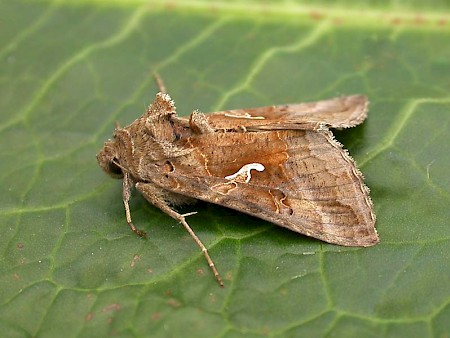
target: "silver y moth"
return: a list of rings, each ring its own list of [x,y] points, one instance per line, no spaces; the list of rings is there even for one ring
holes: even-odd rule
[[[98,163],[107,174],[123,181],[123,198],[128,226],[139,236],[146,236],[132,224],[129,202],[133,186],[152,204],[178,221],[184,226],[202,250],[219,284],[223,286],[222,280],[205,247],[186,221],[187,214],[180,214],[173,208],[194,199],[213,203],[255,216],[291,230],[330,243],[346,246],[371,246],[379,241],[375,227],[375,217],[368,189],[363,182],[362,176],[349,154],[335,138],[329,129],[353,127],[363,122],[367,115],[368,98],[361,95],[346,96],[316,102],[231,110],[205,114],[195,111],[187,118],[177,116],[174,103],[166,92],[158,92],[155,99],[142,116],[124,128],[116,126],[112,139],[107,140],[97,156]]]

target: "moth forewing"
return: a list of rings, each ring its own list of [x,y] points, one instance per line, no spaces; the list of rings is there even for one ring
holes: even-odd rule
[[[354,162],[327,129],[319,132],[306,130],[284,130],[248,133],[243,136],[238,133],[220,133],[196,135],[190,138],[189,143],[193,150],[187,157],[170,160],[174,170],[166,175],[155,176],[154,183],[165,189],[224,206],[258,217],[300,233],[331,243],[349,246],[368,246],[378,243],[378,238],[374,228],[375,218],[368,192]],[[193,161],[199,164],[195,169],[188,165]]]
[[[152,204],[182,224],[201,249],[219,284],[224,285],[206,248],[187,223],[184,215],[178,213],[172,208],[183,200],[183,196],[214,203],[256,216],[305,235],[314,237],[330,243],[352,246],[369,246],[378,242],[372,205],[367,189],[362,180],[362,176],[350,156],[334,138],[328,127],[343,128],[355,126],[365,120],[367,109],[367,97],[359,95],[343,97],[318,102],[225,111],[205,115],[196,111],[192,113],[189,119],[177,117],[174,104],[168,94],[159,93],[144,115],[125,128],[116,127],[113,139],[107,141],[97,156],[101,168],[114,178],[123,179],[123,198],[127,222],[132,230],[141,237],[145,234],[133,225],[128,203],[133,185]]]

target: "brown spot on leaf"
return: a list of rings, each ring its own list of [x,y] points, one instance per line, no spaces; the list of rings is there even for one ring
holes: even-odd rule
[[[399,18],[394,18],[391,20],[391,24],[394,25],[400,25],[402,22],[403,21]]]
[[[160,319],[161,318],[161,314],[160,312],[156,312],[151,315],[151,320],[156,321]]]
[[[86,316],[85,319],[86,321],[90,321],[94,318],[94,314],[93,312],[89,312]]]
[[[437,26],[445,26],[447,24],[448,20],[446,19],[440,19],[437,24],[439,25]]]
[[[318,21],[324,18],[324,14],[320,12],[316,11],[311,11],[309,14],[310,18],[314,20]]]
[[[227,272],[225,279],[229,281],[232,281],[233,279],[233,274],[230,270],[229,272]]]
[[[111,304],[110,304],[106,306],[102,309],[102,312],[106,313],[104,312],[117,311],[121,309],[119,308],[121,308],[119,304],[115,303]]]
[[[140,256],[139,255],[135,255],[132,260],[130,264],[130,268],[131,267],[133,268],[138,260],[140,259]]]
[[[167,10],[173,10],[177,7],[176,6],[175,2],[171,1],[167,1],[169,2],[166,2],[165,6]]]
[[[343,19],[339,17],[334,17],[332,21],[334,25],[339,26],[343,24]]]
[[[417,25],[421,25],[426,23],[425,19],[420,15],[417,15],[414,20],[414,23]]]
[[[167,304],[172,307],[174,308],[178,308],[181,307],[182,303],[177,300],[173,298],[169,298],[171,299],[167,300]]]
[[[260,330],[262,331],[260,331],[262,335],[267,336],[269,336],[271,331],[269,327],[265,326]]]

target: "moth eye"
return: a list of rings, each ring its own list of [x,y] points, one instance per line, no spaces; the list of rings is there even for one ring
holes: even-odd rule
[[[123,174],[121,168],[114,162],[118,162],[117,158],[114,158],[109,164],[109,168],[108,168],[110,173],[116,175],[121,175]]]

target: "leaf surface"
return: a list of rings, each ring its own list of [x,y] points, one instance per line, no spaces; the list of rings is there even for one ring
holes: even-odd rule
[[[79,337],[116,335],[121,336],[225,337],[300,336],[373,337],[377,336],[442,337],[450,335],[450,229],[450,158],[449,154],[450,134],[450,18],[445,3],[400,5],[395,2],[378,2],[370,7],[345,0],[329,7],[325,2],[274,2],[263,5],[255,1],[225,2],[125,2],[77,1],[57,2],[16,0],[0,2],[0,157],[0,322],[3,336]],[[182,210],[199,212],[187,220],[207,247],[225,281],[225,289],[218,288],[199,249],[181,226],[136,194],[130,204],[135,224],[149,233],[147,241],[136,237],[126,225],[119,182],[101,173],[94,156],[110,135],[116,121],[125,126],[141,115],[158,90],[151,75],[158,71],[183,117],[195,109],[210,111],[317,100],[358,93],[367,95],[371,101],[368,120],[357,128],[336,132],[337,138],[347,147],[363,172],[374,203],[381,243],[372,248],[345,248],[317,241],[222,207],[199,202]]]

